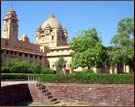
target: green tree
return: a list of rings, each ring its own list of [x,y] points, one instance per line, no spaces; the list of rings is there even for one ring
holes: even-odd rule
[[[66,66],[66,62],[63,57],[60,57],[56,63],[56,65],[61,71],[63,67],[64,69]]]
[[[88,69],[91,69],[92,67],[96,67],[100,68],[104,66],[105,61],[106,53],[105,55],[106,51],[105,48],[101,43],[101,41],[96,30],[96,29],[93,28],[93,29],[83,31],[77,36],[72,39],[70,43],[70,46],[73,51],[72,54],[72,64],[71,64],[74,69],[78,67],[88,67]]]
[[[42,68],[41,67],[39,64],[35,63],[30,63],[30,66],[28,70],[34,72],[32,73],[37,73],[37,74],[41,73]]]
[[[111,50],[110,52],[109,50],[109,53],[111,57],[110,56],[111,60],[110,58],[111,61],[111,64],[117,64],[119,63],[128,65],[133,68],[134,51],[134,22],[133,18],[125,18],[118,22],[117,34],[115,35],[114,36],[111,41],[111,43],[113,46]]]

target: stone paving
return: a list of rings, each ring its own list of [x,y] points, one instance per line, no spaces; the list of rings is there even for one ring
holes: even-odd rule
[[[29,84],[34,84],[38,82],[36,81],[1,81],[1,87],[10,85],[21,84],[26,84],[24,83],[28,84],[31,83]]]

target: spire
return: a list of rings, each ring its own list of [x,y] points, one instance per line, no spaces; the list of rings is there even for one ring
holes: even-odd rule
[[[53,11],[50,15],[50,18],[55,18]]]

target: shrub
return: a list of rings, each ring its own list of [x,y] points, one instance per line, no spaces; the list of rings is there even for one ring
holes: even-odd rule
[[[134,82],[134,75],[132,74],[101,74],[103,75],[99,74],[89,74],[91,73],[85,74],[77,73],[75,74],[76,73],[68,75],[58,74],[52,75],[48,74],[44,75],[40,75],[39,77],[42,81],[46,82],[61,83],[80,83],[95,84],[133,84]]]
[[[12,60],[7,63],[7,65],[10,69],[12,73],[40,73],[41,71],[41,66],[38,64],[33,63],[26,61],[18,60],[14,59],[16,60]]]
[[[54,74],[54,71],[52,69],[48,68],[42,68],[41,73],[42,74]]]
[[[1,72],[4,73],[11,73],[11,69],[8,67],[1,67]]]
[[[39,64],[31,63],[30,64],[30,68],[29,68],[31,72],[39,74],[40,73],[42,69],[40,65]]]

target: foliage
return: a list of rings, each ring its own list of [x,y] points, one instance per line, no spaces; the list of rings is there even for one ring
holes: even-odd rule
[[[38,64],[33,63],[26,61],[24,61],[15,59],[13,60],[12,60],[7,63],[7,67],[9,67],[10,71],[13,73],[40,73],[41,71],[41,66]]]
[[[101,74],[103,75],[99,74],[83,73],[74,73],[70,75],[61,75],[63,74],[52,75],[46,74],[48,75],[41,75],[39,76],[41,80],[45,82],[56,83],[80,83],[95,84],[134,84],[134,75],[132,74]]]
[[[73,71],[74,74],[87,74],[85,75],[89,74],[87,73],[96,74],[95,72],[91,70],[86,69],[82,71],[77,72],[79,71]]]
[[[113,43],[113,48],[112,46],[109,52],[108,50],[108,52],[110,56],[110,62],[111,64],[115,64],[119,63],[129,65],[132,67],[133,67],[134,51],[134,38],[133,40],[134,36],[134,22],[133,18],[125,18],[118,22],[117,34],[115,35],[114,36],[111,41],[112,45]]]
[[[11,73],[11,71],[9,67],[1,67],[1,73]]]
[[[28,75],[34,76],[32,75],[34,74],[19,73],[1,73],[1,80],[28,80]],[[36,78],[37,76],[38,75],[34,75]]]
[[[93,67],[102,68],[106,62],[106,51],[105,47],[101,44],[101,40],[99,39],[98,34],[96,30],[97,29],[89,29],[91,30],[86,30],[82,32],[81,33],[80,35],[73,38],[70,43],[70,46],[73,51],[72,56],[72,64],[71,64],[74,69],[78,67],[88,67],[88,69],[89,69]]]
[[[64,69],[66,65],[66,62],[63,57],[60,57],[56,63],[56,65],[61,71],[63,67]]]
[[[41,74],[54,74],[55,73],[52,69],[48,68],[44,68],[41,70]]]
[[[29,62],[30,66],[28,70],[33,72],[34,73],[40,74],[38,73],[40,73],[42,69],[40,65],[35,63],[30,63]]]
[[[22,80],[26,80],[28,79],[28,75],[33,75],[38,78],[42,81],[44,82],[55,83],[79,83],[96,84],[134,84],[134,76],[133,72],[132,74],[98,74],[80,72],[81,73],[74,73],[69,75],[59,74],[33,74],[17,73],[2,73],[1,76],[2,80],[14,80],[12,79],[16,80],[17,79]]]

